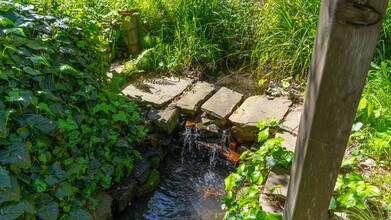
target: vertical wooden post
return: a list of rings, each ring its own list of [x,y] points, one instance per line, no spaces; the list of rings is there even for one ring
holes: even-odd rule
[[[379,33],[381,22],[387,6],[388,0],[322,0],[316,39],[312,59],[303,112],[301,118],[298,139],[296,145],[294,161],[292,167],[291,176],[283,219],[288,220],[318,220],[327,219],[329,203],[341,164],[360,98]]]

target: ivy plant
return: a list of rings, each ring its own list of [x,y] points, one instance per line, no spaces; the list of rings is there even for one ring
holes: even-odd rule
[[[139,110],[135,103],[119,95],[120,91],[114,80],[108,81],[105,74],[107,66],[104,61],[101,49],[105,44],[97,21],[85,14],[83,16],[58,14],[54,17],[46,10],[30,5],[25,5],[7,1],[0,1],[0,186],[0,219],[33,219],[37,217],[41,219],[92,219],[91,212],[97,204],[92,195],[100,189],[107,189],[127,173],[132,172],[134,156],[140,156],[133,146],[140,141],[145,131],[140,119]]]
[[[293,152],[286,150],[286,148],[281,147],[281,143],[284,141],[282,137],[272,138],[270,134],[270,127],[274,128],[277,126],[277,122],[272,118],[268,123],[268,127],[266,119],[259,122],[257,126],[259,128],[258,141],[261,146],[257,151],[254,152],[244,151],[240,157],[240,162],[235,172],[231,173],[225,180],[225,188],[227,195],[222,199],[223,203],[223,207],[226,211],[224,219],[281,219],[281,215],[270,213],[263,211],[259,203],[259,198],[261,194],[265,180],[273,166],[279,166],[285,168],[289,168],[293,158]]]

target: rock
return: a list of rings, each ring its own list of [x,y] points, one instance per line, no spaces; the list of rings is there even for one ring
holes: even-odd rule
[[[265,194],[269,194],[280,195],[286,197],[288,189],[288,187],[290,176],[289,177],[290,171],[282,168],[277,167],[273,167],[268,176],[263,192]]]
[[[240,103],[243,97],[243,95],[234,91],[231,90],[224,87],[222,87],[207,101],[200,108],[208,114],[216,118],[220,119],[224,119],[228,117],[232,112],[236,106]]]
[[[297,135],[298,133],[299,126],[300,122],[301,114],[301,108],[298,108],[293,111],[289,112],[286,118],[285,117],[285,122],[284,122],[282,127],[288,131]]]
[[[179,119],[179,113],[177,109],[173,106],[168,106],[167,108],[163,110],[153,109],[149,112],[148,117],[149,119],[153,121],[153,123],[162,128],[169,134],[173,131],[177,124]]]
[[[118,187],[117,187],[113,189],[111,195],[112,193],[114,200],[114,207],[116,211],[117,212],[121,212],[125,210],[125,209],[131,202],[132,197],[135,196],[139,187],[137,182],[135,179],[127,177]]]
[[[275,201],[267,195],[263,194],[262,193],[259,199],[259,203],[263,211],[271,213],[280,214],[282,215],[283,213],[283,208],[280,206],[278,206],[276,201]]]
[[[110,195],[103,191],[98,191],[95,196],[94,196],[97,201],[98,199],[98,205],[95,210],[94,213],[94,219],[99,220],[110,220],[113,218],[112,213],[112,209],[113,197],[110,196]]]
[[[142,186],[138,189],[137,196],[140,196],[146,193],[152,192],[158,185],[160,178],[160,172],[155,169],[153,169],[148,177],[148,178]]]
[[[277,132],[276,137],[282,137],[284,140],[285,141],[281,143],[281,146],[286,148],[286,149],[290,151],[295,152],[295,148],[297,137],[296,137],[289,133],[285,132],[283,133],[278,133]]]
[[[149,161],[151,165],[154,169],[158,169],[160,165],[161,161],[160,157],[158,156],[153,156],[153,157],[149,159]]]
[[[237,150],[237,152],[240,156],[243,152],[247,151],[250,151],[250,147],[246,145],[240,145]]]
[[[233,123],[237,125],[244,126],[256,126],[258,122],[264,119],[268,119],[274,116],[278,120],[282,119],[287,112],[289,107],[293,103],[285,98],[281,97],[275,98],[271,100],[264,96],[252,96],[245,100],[241,106],[228,118]]]
[[[180,108],[182,113],[192,115],[193,115],[200,110],[199,109],[202,103],[212,95],[215,89],[214,85],[204,82],[197,82],[191,90],[186,93],[176,104],[176,106]]]
[[[130,98],[138,100],[142,104],[151,104],[154,106],[161,106],[166,104],[174,98],[183,92],[191,83],[190,79],[168,78],[156,78],[158,79],[145,80],[141,82],[136,82],[130,85],[123,89],[123,93]]]
[[[236,140],[240,144],[253,142],[257,137],[259,131],[257,127],[251,126],[243,126],[245,127],[237,126],[232,126],[231,131],[232,135]]]
[[[371,158],[367,158],[367,159],[359,164],[361,167],[367,169],[367,168],[371,168],[376,166],[376,162],[372,159]]]
[[[239,143],[245,143],[253,141],[256,139],[258,131],[257,125],[259,121],[273,117],[277,120],[283,119],[284,115],[287,113],[288,109],[292,102],[285,98],[280,97],[270,100],[264,96],[252,96],[245,100],[241,106],[229,117],[229,120],[235,125],[232,129],[233,135]]]
[[[137,181],[140,184],[138,185],[142,185],[145,182],[148,177],[150,173],[150,166],[151,166],[148,160],[142,159],[136,159],[134,163],[135,165],[133,170],[131,174]]]
[[[210,123],[206,124],[206,125],[202,123],[197,123],[196,126],[200,135],[201,138],[206,138],[221,137],[221,130],[216,124]]]

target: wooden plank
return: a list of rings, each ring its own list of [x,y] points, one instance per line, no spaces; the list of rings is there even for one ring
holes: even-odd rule
[[[366,77],[379,33],[382,18],[385,13],[388,0],[324,0],[322,1],[317,33],[311,65],[306,97],[300,123],[298,139],[296,143],[294,162],[292,166],[291,177],[283,218],[287,220],[318,220],[327,219],[329,203],[340,167]]]

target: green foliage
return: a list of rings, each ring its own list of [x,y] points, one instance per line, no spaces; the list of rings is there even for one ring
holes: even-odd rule
[[[361,209],[365,209],[366,207],[364,202],[369,198],[380,195],[380,192],[378,188],[369,184],[365,182],[361,174],[354,172],[350,172],[344,176],[340,174],[337,180],[334,191],[335,191],[335,195],[331,201],[330,206],[331,209],[336,209],[337,207],[348,208],[355,207]]]
[[[264,181],[273,166],[280,166],[288,169],[293,159],[293,153],[281,147],[281,142],[284,141],[283,138],[269,138],[269,128],[266,124],[266,119],[258,123],[258,128],[260,129],[258,137],[262,144],[258,151],[253,152],[245,151],[240,157],[240,162],[235,172],[231,173],[225,180],[225,188],[227,195],[222,199],[223,203],[223,208],[226,210],[225,219],[281,219],[280,215],[269,213],[267,213],[261,209],[259,202],[259,198],[262,191]],[[275,120],[269,120],[269,126],[275,126],[276,124]]]
[[[108,188],[114,181],[118,182],[123,175],[131,171],[133,166],[132,159],[137,153],[133,148],[134,144],[139,141],[144,131],[141,125],[137,105],[116,94],[120,91],[114,84],[107,82],[105,74],[106,67],[100,49],[107,43],[100,37],[99,23],[85,13],[71,12],[69,14],[45,15],[50,12],[39,6],[24,5],[0,0],[0,138],[0,219],[32,218],[36,216],[42,219],[91,219],[88,209],[93,209],[95,203],[92,196],[99,188]]]

